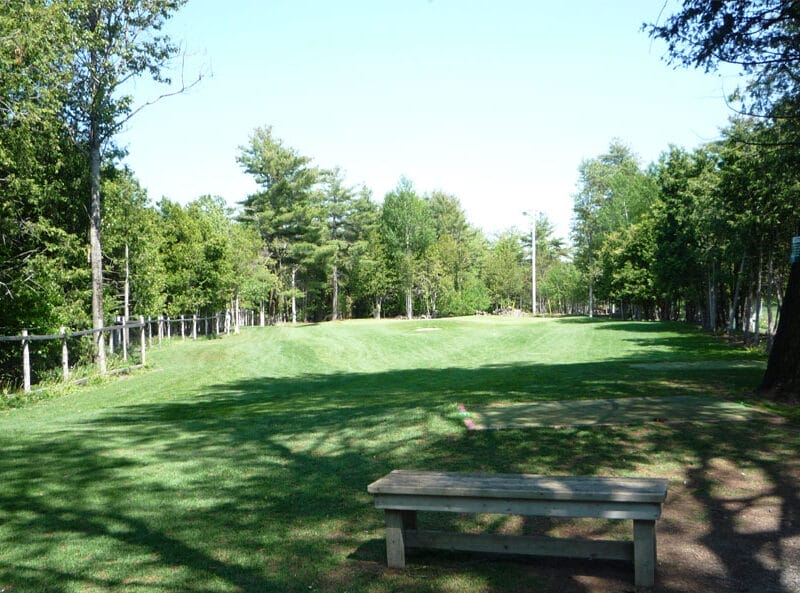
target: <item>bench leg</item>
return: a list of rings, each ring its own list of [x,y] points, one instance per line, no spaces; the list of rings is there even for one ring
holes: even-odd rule
[[[654,582],[656,559],[656,544],[655,521],[645,520],[634,520],[633,524],[635,586],[652,587]]]
[[[404,512],[390,509],[385,509],[386,535],[387,563],[390,568],[403,568],[405,564],[404,517]]]

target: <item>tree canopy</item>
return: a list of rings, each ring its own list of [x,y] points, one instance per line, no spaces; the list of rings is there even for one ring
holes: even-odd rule
[[[752,137],[761,146],[780,146],[796,164],[800,145],[800,23],[800,12],[796,0],[732,0],[724,2],[705,2],[701,0],[684,0],[682,9],[669,17],[664,24],[652,24],[647,26],[651,36],[667,41],[669,59],[685,66],[701,67],[707,71],[718,68],[722,64],[731,64],[740,68],[747,80],[744,88],[738,89],[733,98],[745,113],[766,118],[771,132],[777,134],[778,138]],[[796,265],[791,269],[780,321],[761,390],[782,399],[800,399],[800,357],[795,346],[800,340],[800,281],[800,266]],[[792,218],[795,233],[800,235],[800,221],[796,212]],[[751,208],[749,212],[755,216],[758,212]]]

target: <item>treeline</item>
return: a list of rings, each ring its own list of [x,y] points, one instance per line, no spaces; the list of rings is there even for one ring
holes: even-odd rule
[[[340,170],[323,170],[313,165],[311,159],[286,146],[267,127],[257,129],[237,159],[262,188],[244,201],[240,222],[261,240],[259,289],[246,293],[251,302],[267,309],[269,318],[288,320],[315,320],[375,316],[453,316],[505,308],[530,308],[531,280],[531,244],[527,233],[512,229],[491,240],[469,223],[457,197],[438,190],[420,195],[405,177],[377,204],[366,187],[347,187]],[[564,257],[566,251],[546,217],[539,217],[537,223],[537,262],[543,287],[540,298],[550,308],[562,313],[574,310],[579,301],[578,277]]]
[[[575,262],[587,282],[592,309],[627,318],[682,320],[701,323],[709,330],[739,331],[756,336],[765,329],[770,337],[775,329],[789,270],[789,251],[800,213],[799,187],[797,173],[798,147],[777,122],[763,119],[736,118],[724,129],[720,140],[689,150],[670,146],[655,163],[643,168],[629,148],[615,140],[606,153],[580,164],[578,189],[574,203]]]
[[[224,309],[247,308],[262,312],[266,322],[311,321],[368,316],[451,316],[531,307],[531,233],[513,229],[491,238],[469,223],[457,197],[436,190],[421,196],[405,178],[378,203],[367,188],[346,186],[340,170],[323,170],[276,139],[269,128],[259,128],[238,157],[243,167],[255,176],[262,189],[245,200],[239,209],[230,209],[222,197],[203,196],[184,206],[165,198],[153,204],[131,171],[108,161],[104,167],[102,189],[104,308],[109,321],[122,317],[194,314],[205,316]],[[17,334],[22,328],[48,333],[62,326],[78,328],[91,326],[86,205],[71,197],[71,188],[83,183],[84,167],[42,169],[41,179],[14,177],[14,191],[9,182],[0,185],[6,223],[15,222],[18,232],[8,232],[0,247],[3,274],[0,319],[3,334]],[[584,305],[578,274],[566,258],[567,250],[544,215],[536,221],[539,308],[555,313],[575,312]]]
[[[119,318],[195,315],[202,317],[227,309],[248,308],[259,312],[265,323],[380,316],[451,316],[531,307],[531,233],[513,228],[491,239],[469,223],[457,197],[438,191],[420,195],[405,178],[378,203],[366,187],[348,187],[340,170],[324,170],[274,137],[270,128],[256,128],[237,159],[261,187],[234,211],[220,196],[201,196],[185,206],[165,198],[153,204],[131,170],[119,165],[119,153],[110,152],[101,169],[101,233],[103,249],[103,307],[106,325]],[[57,333],[61,327],[80,329],[92,327],[92,295],[89,262],[89,207],[84,198],[88,184],[85,149],[66,137],[57,117],[1,126],[0,207],[3,211],[0,247],[0,335],[18,335],[23,328],[35,333]],[[580,279],[546,217],[536,219],[538,307],[554,313],[573,313],[584,307]],[[5,346],[0,356],[7,380],[16,373],[18,353]]]

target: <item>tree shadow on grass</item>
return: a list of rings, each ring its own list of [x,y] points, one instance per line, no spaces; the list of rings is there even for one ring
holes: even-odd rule
[[[632,370],[629,363],[653,360],[645,354],[632,360],[566,365],[521,364],[468,369],[416,369],[367,374],[310,375],[291,379],[261,378],[203,386],[191,399],[111,408],[101,415],[33,440],[18,443],[0,435],[4,455],[0,460],[0,586],[20,591],[309,591],[444,591],[456,588],[492,591],[528,591],[533,581],[544,591],[588,591],[593,589],[570,570],[629,586],[630,568],[567,562],[486,560],[466,565],[462,556],[434,555],[402,572],[385,569],[381,514],[373,508],[365,485],[395,468],[584,475],[638,475],[659,456],[682,468],[673,479],[687,478],[698,501],[711,515],[709,539],[699,542],[714,552],[732,580],[741,573],[741,558],[726,551],[719,542],[735,533],[735,524],[712,518],[720,502],[706,491],[709,461],[720,456],[760,467],[773,484],[788,523],[771,534],[782,539],[796,532],[797,499],[783,457],[757,456],[750,448],[762,435],[746,424],[733,432],[717,429],[710,441],[681,428],[658,427],[640,434],[625,427],[578,428],[468,432],[461,427],[454,402],[684,394],[690,382],[698,392],[709,387],[700,373],[689,382],[666,382],[664,372]],[[457,515],[435,515],[428,519],[434,527],[465,530],[480,527],[483,519]],[[789,592],[753,552],[744,566],[770,586],[763,591]],[[513,525],[502,517],[492,528],[555,529],[550,523]],[[599,536],[612,527],[593,525],[589,530]],[[666,581],[663,591],[682,590]]]

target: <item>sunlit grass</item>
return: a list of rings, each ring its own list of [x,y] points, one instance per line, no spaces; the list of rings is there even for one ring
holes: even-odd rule
[[[0,415],[0,590],[20,592],[139,591],[143,592],[274,591],[527,591],[541,583],[524,565],[510,561],[462,562],[458,556],[436,553],[400,572],[385,569],[382,520],[366,492],[366,484],[397,467],[441,470],[669,476],[712,455],[726,455],[758,465],[766,462],[747,446],[767,439],[780,457],[798,443],[766,426],[711,427],[701,436],[664,426],[518,430],[467,433],[456,404],[698,394],[743,398],[758,381],[764,365],[761,356],[733,348],[683,325],[567,320],[472,319],[406,322],[354,322],[256,329],[219,340],[180,341],[150,352],[151,367],[128,378],[106,382]],[[435,524],[479,527],[484,518],[432,517]]]

